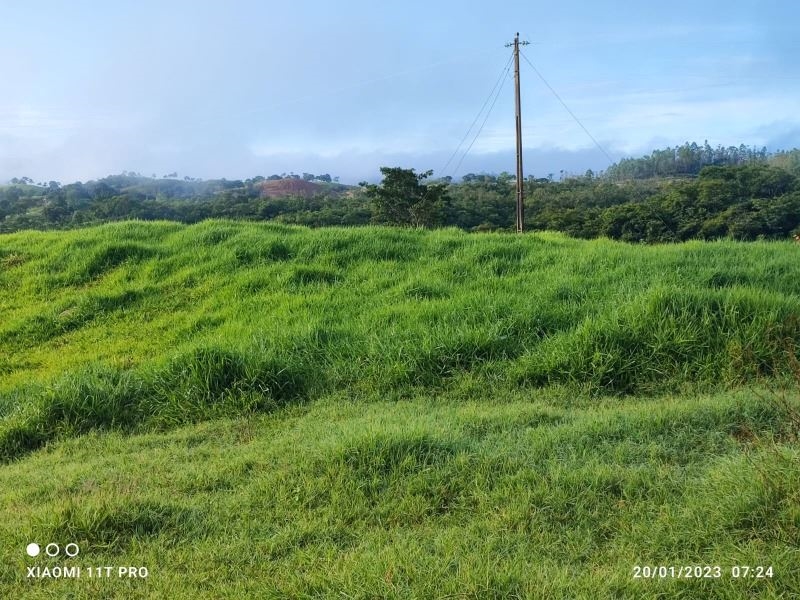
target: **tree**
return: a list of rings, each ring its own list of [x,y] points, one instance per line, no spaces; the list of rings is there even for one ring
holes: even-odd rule
[[[449,202],[446,186],[439,184],[424,185],[423,181],[432,175],[433,170],[418,174],[412,169],[381,167],[380,170],[384,177],[380,185],[366,184],[366,195],[370,198],[373,208],[373,221],[384,223],[417,227],[433,227],[443,223]]]

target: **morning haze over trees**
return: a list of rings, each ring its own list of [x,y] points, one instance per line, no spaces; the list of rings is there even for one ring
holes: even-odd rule
[[[382,183],[345,186],[329,174],[285,173],[242,180],[202,180],[172,172],[159,177],[128,172],[85,183],[35,182],[28,177],[16,177],[0,189],[0,233],[27,229],[63,229],[125,219],[166,220],[193,223],[212,218],[267,220],[312,226],[384,224],[417,227],[453,226],[470,231],[511,230],[514,222],[514,176],[505,172],[498,175],[468,173],[457,183],[450,178],[434,179],[432,170],[421,173],[398,167],[381,167]],[[771,153],[764,149],[688,144],[654,151],[649,156],[622,159],[602,173],[530,175],[526,181],[526,224],[528,228],[560,231],[579,238],[607,237],[630,242],[660,243],[696,239],[732,238],[742,240],[785,238],[800,231],[800,150]]]

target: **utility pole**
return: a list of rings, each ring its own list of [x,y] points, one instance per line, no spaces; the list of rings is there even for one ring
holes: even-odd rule
[[[516,139],[516,232],[521,234],[524,230],[524,200],[523,177],[522,142],[521,108],[520,89],[519,46],[530,44],[527,41],[519,42],[519,34],[517,31],[513,44],[506,44],[506,47],[513,46],[514,50],[515,103]]]

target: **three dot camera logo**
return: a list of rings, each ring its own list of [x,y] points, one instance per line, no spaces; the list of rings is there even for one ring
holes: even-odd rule
[[[78,545],[74,543],[67,543],[63,549],[63,553],[59,544],[53,543],[48,543],[44,549],[44,553],[49,557],[54,558],[62,555],[71,558],[77,557],[81,550]],[[39,544],[35,543],[29,543],[26,548],[26,552],[29,557],[36,557],[40,555],[42,550]]]

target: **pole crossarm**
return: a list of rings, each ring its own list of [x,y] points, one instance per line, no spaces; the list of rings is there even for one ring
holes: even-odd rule
[[[524,41],[519,41],[517,42],[519,46],[523,46],[531,44],[529,43],[531,42],[527,41],[522,40]],[[515,42],[510,42],[505,44],[505,47],[511,47],[515,46]],[[517,39],[520,33],[517,33]]]

